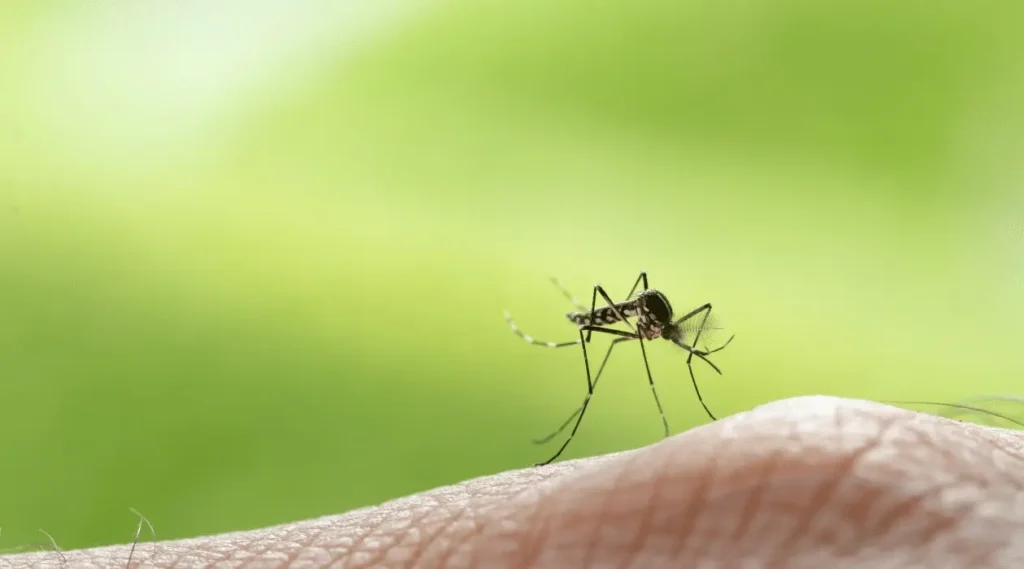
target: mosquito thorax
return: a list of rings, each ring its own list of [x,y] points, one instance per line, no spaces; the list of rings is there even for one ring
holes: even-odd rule
[[[638,294],[637,299],[639,307],[639,312],[642,318],[658,325],[659,329],[664,327],[672,322],[673,311],[670,303],[665,295],[656,289],[649,289]]]

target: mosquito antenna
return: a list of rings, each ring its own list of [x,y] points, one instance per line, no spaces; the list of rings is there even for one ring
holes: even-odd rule
[[[719,319],[713,312],[708,312],[705,319],[702,321],[692,317],[679,322],[679,328],[682,333],[682,339],[685,340],[692,335],[696,338],[698,336],[702,337],[704,341],[704,351],[711,353],[708,349],[708,342],[714,340],[714,332],[724,330]],[[693,348],[698,348],[695,344]]]
[[[580,299],[570,292],[557,277],[552,276],[550,279],[555,286],[574,306],[579,312],[585,312],[586,310],[585,306]]]
[[[909,405],[932,405],[952,408],[979,413],[1002,419],[1019,426],[1024,427],[1024,422],[1017,420],[1005,415],[986,409],[975,406],[959,403],[953,403],[929,401],[883,401],[883,403]]]
[[[148,527],[153,538],[155,539],[155,530],[149,520],[143,515],[132,507],[128,509],[139,518],[137,528],[134,534],[133,540],[126,565],[126,569],[130,569],[133,556],[140,537],[143,525],[144,524]]]
[[[49,533],[42,529],[37,530],[44,534],[48,539],[53,548],[60,557],[61,559],[61,566],[63,567],[67,565],[67,560],[65,556],[58,545],[55,539]]]

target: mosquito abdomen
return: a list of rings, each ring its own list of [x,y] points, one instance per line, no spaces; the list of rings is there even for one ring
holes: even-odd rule
[[[614,309],[610,306],[601,307],[592,312],[571,312],[567,314],[567,318],[576,325],[603,325],[613,324],[622,320],[616,313],[616,310],[626,318],[636,315],[635,303],[631,302],[617,304]]]

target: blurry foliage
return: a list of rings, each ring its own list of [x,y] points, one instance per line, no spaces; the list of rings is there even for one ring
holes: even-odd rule
[[[1021,221],[1021,6],[1003,2],[661,2],[373,3],[275,0],[255,3],[18,3],[0,8],[0,122],[0,422],[5,458],[0,465],[0,546],[38,541],[41,526],[67,548],[129,540],[137,507],[165,538],[247,528],[331,513],[497,470],[527,466],[549,454],[528,441],[551,430],[578,404],[585,388],[579,352],[531,348],[508,331],[500,312],[508,308],[526,332],[544,340],[572,339],[565,300],[545,279],[556,274],[582,299],[597,281],[620,296],[643,268],[681,311],[709,300],[736,341],[714,359],[725,375],[697,366],[706,402],[721,417],[787,395],[825,393],[866,398],[958,401],[972,394],[1019,390],[1024,240]],[[662,432],[636,350],[616,352],[568,458],[657,442]],[[673,432],[704,423],[679,351],[658,342],[647,352]]]

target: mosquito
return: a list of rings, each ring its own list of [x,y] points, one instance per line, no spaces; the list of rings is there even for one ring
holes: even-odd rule
[[[545,437],[533,440],[534,444],[545,444],[563,432],[575,418],[575,423],[568,437],[554,455],[536,466],[549,464],[559,457],[575,435],[585,413],[604,368],[615,345],[638,339],[649,384],[663,424],[665,436],[669,436],[669,427],[656,391],[643,343],[662,337],[688,352],[687,366],[699,402],[712,420],[716,419],[703,401],[692,368],[692,362],[694,355],[709,364],[721,376],[721,370],[706,357],[723,349],[732,341],[734,335],[716,349],[696,349],[702,332],[710,330],[712,304],[706,303],[675,320],[672,307],[666,296],[658,290],[649,288],[647,272],[642,271],[624,301],[615,303],[601,285],[594,285],[590,311],[556,279],[551,278],[555,285],[578,309],[565,315],[569,321],[578,326],[579,339],[560,343],[539,341],[520,330],[507,311],[504,315],[513,332],[530,344],[552,348],[581,345],[587,382],[587,394],[580,405],[556,431]],[[605,333],[616,337],[611,343],[596,374],[592,380],[587,349],[593,332]],[[628,331],[607,327],[620,322],[629,327]],[[695,332],[692,344],[686,342],[687,332]],[[599,294],[608,306],[596,307]],[[644,289],[636,294],[637,287],[642,284]],[[634,327],[629,318],[636,318]]]

